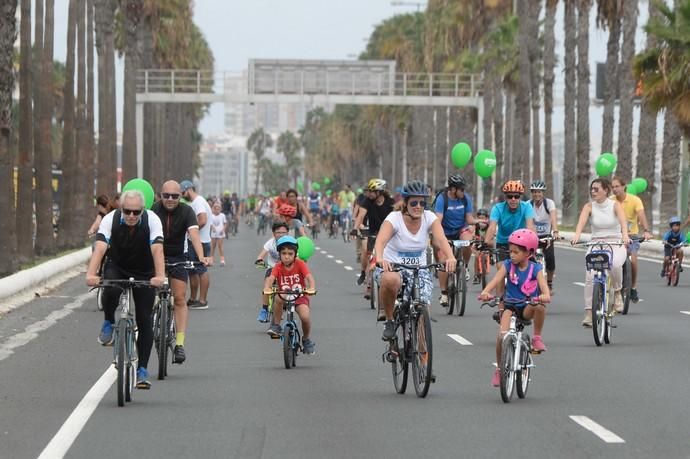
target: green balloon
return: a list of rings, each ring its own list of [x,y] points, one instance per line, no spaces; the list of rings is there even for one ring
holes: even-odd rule
[[[637,195],[638,193],[638,192],[634,184],[631,183],[626,186],[626,192],[629,194],[633,195]]]
[[[331,183],[331,179],[327,177],[324,177],[323,179],[323,183],[327,185]]]
[[[141,192],[143,194],[146,208],[150,209],[153,204],[155,196],[155,193],[153,188],[149,182],[143,179],[139,178],[129,180],[122,189],[123,193],[127,191],[134,190]]]
[[[631,183],[635,188],[637,192],[637,194],[642,193],[647,190],[648,186],[648,184],[647,180],[641,177],[639,177],[632,180]]]
[[[306,261],[313,255],[315,247],[313,241],[309,238],[305,236],[300,236],[302,237],[297,238],[298,246],[298,257],[304,261]]]
[[[320,190],[321,187],[319,183],[317,182],[312,182],[311,187],[312,189],[317,191]]]
[[[491,176],[494,171],[496,167],[496,157],[494,153],[489,150],[482,150],[476,154],[474,160],[474,168],[478,176],[483,178],[487,178]]]
[[[470,146],[467,143],[461,142],[455,145],[451,151],[451,160],[455,167],[462,169],[468,164],[470,160],[472,155]]]
[[[357,188],[357,193],[359,194],[363,193],[364,189],[363,191],[363,188],[359,187],[361,188]]]
[[[616,156],[609,152],[603,154],[596,160],[595,167],[596,173],[600,176],[606,176],[611,174],[615,169],[617,164],[617,160]]]
[[[331,196],[332,192],[332,190],[328,189],[330,190],[326,190],[325,194],[327,195],[325,196]]]

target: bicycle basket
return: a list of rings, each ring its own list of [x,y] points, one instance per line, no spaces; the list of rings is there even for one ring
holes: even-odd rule
[[[598,270],[596,271],[609,270],[611,267],[611,258],[609,252],[592,252],[587,254],[585,259],[586,263],[586,268],[589,270]]]

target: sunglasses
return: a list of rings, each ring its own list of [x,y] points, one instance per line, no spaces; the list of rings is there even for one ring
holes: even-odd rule
[[[177,193],[161,193],[161,194],[164,199],[177,200],[179,199],[181,195]]]
[[[408,201],[408,206],[413,207],[421,206],[422,207],[426,207],[427,203],[427,201],[425,200],[412,200]]]
[[[142,212],[144,210],[140,209],[122,209],[122,213],[123,213],[126,215],[132,215],[139,216]]]
[[[519,194],[506,194],[506,199],[520,199],[521,197],[521,195]]]

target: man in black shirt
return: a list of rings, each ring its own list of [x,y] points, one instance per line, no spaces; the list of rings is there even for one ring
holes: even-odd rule
[[[163,236],[161,222],[156,214],[144,208],[144,197],[140,191],[129,190],[122,195],[120,209],[111,212],[104,217],[100,224],[86,276],[87,285],[94,286],[101,282],[97,272],[108,249],[108,257],[103,269],[103,279],[120,279],[132,277],[137,280],[150,280],[153,287],[160,287],[165,282],[165,275],[163,249]],[[153,344],[152,311],[155,298],[155,290],[147,288],[138,288],[133,291],[138,332],[137,345],[138,353],[137,388],[149,389],[147,366]],[[114,314],[117,307],[120,290],[116,288],[104,288],[102,297],[105,320],[98,340],[103,345],[112,345],[113,337]]]
[[[161,219],[164,237],[164,255],[167,263],[186,262],[185,250],[185,240],[188,232],[193,247],[188,250],[194,250],[198,258],[207,266],[208,260],[204,255],[199,235],[199,227],[196,215],[193,209],[186,204],[180,202],[181,192],[180,183],[171,180],[164,183],[161,189],[161,201],[154,204],[151,210]],[[188,318],[188,308],[185,300],[188,272],[183,266],[169,268],[168,273],[175,305],[176,343],[173,353],[173,363],[180,364],[184,362],[186,358],[184,347]]]

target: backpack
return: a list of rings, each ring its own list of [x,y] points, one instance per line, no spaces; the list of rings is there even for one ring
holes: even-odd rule
[[[548,202],[545,198],[544,201],[544,207],[547,214],[548,215],[550,215],[550,210],[548,207]],[[534,208],[534,200],[530,200],[530,202],[533,208]]]
[[[447,192],[448,188],[444,188],[436,194],[432,203],[431,208],[435,209],[437,201],[441,195]],[[448,200],[446,194],[443,197],[444,204],[443,211],[443,215],[442,219],[444,218],[448,207]],[[468,202],[466,194],[463,194],[462,200],[464,208],[466,213],[467,211]]]

